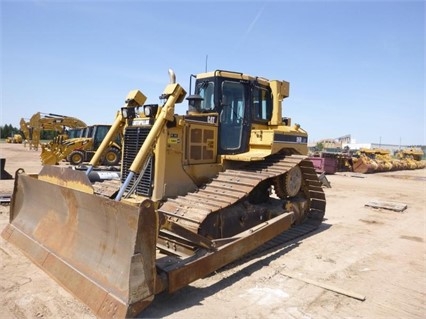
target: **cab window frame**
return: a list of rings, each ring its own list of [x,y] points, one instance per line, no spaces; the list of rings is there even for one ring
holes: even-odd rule
[[[266,87],[258,85],[253,85],[252,92],[251,102],[252,106],[252,121],[255,123],[259,123],[266,124],[271,120],[272,116],[273,103],[272,100],[272,93],[269,87]]]

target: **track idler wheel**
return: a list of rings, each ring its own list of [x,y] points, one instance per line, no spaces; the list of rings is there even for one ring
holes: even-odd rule
[[[276,194],[279,198],[284,199],[295,196],[299,193],[302,183],[302,174],[301,170],[299,166],[295,166],[283,175],[277,176],[274,180],[274,186]]]

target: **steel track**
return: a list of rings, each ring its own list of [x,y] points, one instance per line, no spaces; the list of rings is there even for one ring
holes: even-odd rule
[[[262,251],[267,250],[304,235],[316,229],[321,224],[325,211],[325,195],[312,163],[303,156],[298,155],[286,156],[282,154],[276,154],[260,162],[251,162],[244,168],[236,170],[227,170],[221,173],[202,189],[167,201],[159,208],[159,212],[174,222],[196,234],[204,219],[222,209],[231,207],[245,198],[260,182],[283,174],[298,164],[301,169],[302,173],[304,191],[309,203],[309,211],[304,222],[291,228],[262,246]],[[171,240],[169,235],[166,240]]]

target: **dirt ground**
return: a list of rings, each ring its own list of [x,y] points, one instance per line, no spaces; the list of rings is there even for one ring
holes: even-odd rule
[[[243,259],[173,294],[160,294],[140,316],[144,318],[368,318],[426,318],[426,249],[425,245],[426,187],[426,169],[411,171],[399,171],[366,175],[343,173],[326,176],[333,187],[324,189],[327,199],[326,218],[318,231],[280,247],[276,251],[249,259]],[[16,248],[0,238],[0,318],[95,318],[88,309],[31,262]],[[0,143],[0,157],[6,158],[6,170],[13,175],[15,170],[22,167],[28,173],[38,173],[41,168],[38,152],[25,149],[23,145]],[[396,202],[407,204],[407,209],[402,212],[366,207],[365,204],[373,200]],[[7,225],[9,217],[9,206],[0,206],[0,232]],[[12,193],[13,180],[0,180],[0,193]],[[354,297],[365,297],[364,302]]]

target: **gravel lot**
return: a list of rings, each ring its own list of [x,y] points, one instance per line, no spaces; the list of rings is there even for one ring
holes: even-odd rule
[[[333,188],[324,188],[327,199],[326,219],[318,231],[280,247],[276,251],[249,259],[243,259],[173,294],[162,294],[139,316],[153,318],[375,318],[426,318],[426,249],[425,245],[426,187],[426,169],[410,171],[400,171],[365,175],[342,173],[327,176]],[[0,318],[94,318],[88,309],[31,262],[16,248],[0,238]],[[13,175],[16,169],[24,168],[27,173],[38,173],[41,168],[38,152],[29,150],[21,144],[10,144],[0,143],[0,157],[6,158],[6,170]],[[402,212],[366,207],[365,204],[373,200],[404,203],[408,208]],[[9,206],[2,205],[0,209],[0,232],[9,221]],[[0,193],[12,193],[13,180],[0,180]],[[366,297],[363,302],[358,297]]]

